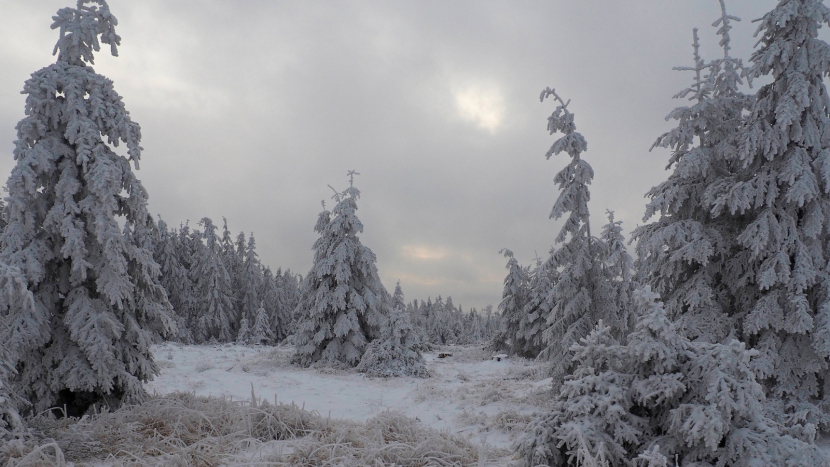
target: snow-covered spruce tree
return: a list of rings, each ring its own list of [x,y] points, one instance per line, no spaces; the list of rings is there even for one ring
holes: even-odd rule
[[[236,344],[240,345],[249,344],[249,339],[250,329],[247,318],[243,316],[239,321],[239,328],[237,332],[236,339]]]
[[[522,319],[523,310],[527,300],[528,290],[527,269],[519,264],[512,251],[508,249],[503,249],[498,252],[502,254],[508,259],[506,266],[508,273],[504,280],[502,299],[498,306],[501,313],[501,330],[490,345],[495,350],[507,350],[513,355],[526,347],[524,341],[519,341],[519,326]]]
[[[16,374],[15,365],[21,358],[19,352],[41,346],[49,340],[48,329],[49,318],[44,307],[36,305],[34,297],[27,287],[27,281],[20,269],[0,262],[0,342],[4,342],[0,347],[0,442],[22,435],[25,430],[24,422],[20,415],[22,399],[18,396],[12,386],[12,380]]]
[[[693,33],[694,66],[674,69],[695,72],[693,84],[674,97],[692,100],[693,105],[675,108],[667,118],[677,120],[677,127],[659,137],[653,146],[672,149],[668,167],[674,166],[674,170],[667,180],[649,191],[645,221],[655,215],[659,216],[657,220],[634,230],[633,237],[637,243],[639,281],[648,284],[664,298],[668,315],[677,320],[687,337],[717,342],[733,334],[736,296],[730,288],[743,281],[743,265],[729,264],[735,243],[737,222],[732,216],[714,216],[707,200],[712,189],[734,180],[737,164],[733,161],[736,148],[733,138],[743,123],[742,113],[750,108],[755,98],[740,92],[742,61],[730,57],[730,37],[731,21],[738,19],[727,14],[722,1],[722,16],[716,23],[724,57],[707,63],[700,57],[697,29]]]
[[[6,208],[5,201],[4,202],[2,198],[0,198],[0,235],[4,231],[7,224]]]
[[[205,216],[200,223],[204,230],[203,234],[205,242],[204,246],[197,251],[190,273],[191,280],[194,284],[194,295],[191,316],[192,321],[191,328],[197,342],[207,342],[213,338],[220,342],[231,342],[235,340],[236,334],[235,324],[237,320],[237,315],[235,310],[230,276],[226,270],[222,255],[221,243],[216,234],[216,227],[210,219]]]
[[[153,252],[157,246],[159,235],[159,230],[152,217],[147,215],[143,224],[124,223],[124,239],[136,247],[127,251],[131,258],[128,264],[128,274],[134,279],[133,298],[137,309],[150,315],[162,315],[167,317],[172,327],[168,333],[164,334],[156,333],[152,335],[153,343],[158,343],[165,339],[177,334],[175,311],[169,303],[166,292],[160,281],[161,272],[160,268],[153,258]]]
[[[603,301],[603,305],[609,312],[605,318],[608,322],[617,332],[617,338],[622,338],[633,324],[634,317],[631,311],[631,299],[635,283],[632,277],[633,273],[633,261],[625,246],[625,239],[622,233],[622,221],[614,221],[614,211],[607,210],[608,223],[603,226],[600,236],[601,245],[604,249],[601,254],[603,277],[599,284],[600,290],[599,295]]]
[[[388,295],[378,276],[375,255],[369,248],[361,244],[357,235],[363,231],[363,226],[356,214],[359,191],[353,184],[354,171],[349,171],[350,187],[343,192],[334,194],[336,204],[331,213],[325,210],[320,213],[315,229],[320,235],[313,245],[314,254],[313,265],[302,282],[300,303],[297,308],[298,328],[295,337],[297,348],[293,360],[304,367],[315,363],[357,365],[370,341],[377,337],[381,327],[388,314]]]
[[[764,392],[755,379],[751,361],[757,353],[736,340],[721,344],[688,340],[669,319],[657,295],[647,287],[635,293],[639,318],[627,345],[620,345],[614,338],[611,328],[602,323],[572,348],[576,370],[563,384],[552,411],[532,423],[514,446],[527,466],[643,465],[634,463],[635,459],[651,458],[654,465],[751,467],[756,466],[829,466],[830,460],[814,444],[783,434],[780,426],[766,417],[763,408]]]
[[[36,302],[39,339],[18,350],[14,383],[38,411],[65,403],[70,415],[81,414],[92,404],[102,400],[111,405],[142,400],[145,395],[143,384],[158,372],[149,349],[151,341],[174,330],[171,307],[164,295],[140,288],[158,286],[158,268],[149,253],[124,239],[118,220],[133,226],[145,226],[147,194],[132,170],[131,162],[138,168],[140,156],[140,127],[132,121],[111,81],[95,72],[89,65],[101,43],[109,45],[113,56],[120,41],[114,28],[117,23],[104,0],[88,2],[79,1],[77,7],[60,9],[51,26],[61,31],[56,47],[57,62],[36,72],[25,82],[26,117],[18,123],[14,154],[16,163],[8,181],[7,227],[0,239],[2,250],[0,260],[21,270]],[[110,145],[126,144],[126,156],[116,154]]]
[[[528,272],[527,292],[525,302],[519,318],[518,329],[516,333],[516,342],[522,348],[514,348],[514,353],[529,358],[536,358],[545,347],[543,334],[547,326],[547,321],[550,314],[550,304],[547,299],[551,292],[557,276],[557,271],[549,269],[548,263],[540,261],[537,257],[536,266],[533,270]]]
[[[262,297],[262,306],[269,317],[269,328],[273,339],[270,343],[275,344],[281,341],[287,337],[286,321],[282,317],[280,307],[280,294],[277,281],[269,267],[264,267],[262,273],[262,281],[260,285],[259,296]],[[281,275],[281,270],[277,273]]]
[[[392,309],[381,330],[379,337],[370,343],[356,369],[370,376],[387,377],[409,376],[422,377],[428,377],[425,361],[418,350],[420,343],[418,333],[414,330],[409,316],[401,306]]]
[[[297,323],[299,316],[295,313],[301,297],[300,286],[302,280],[302,276],[293,274],[289,268],[280,274],[278,273],[275,277],[279,294],[279,299],[278,318],[282,324],[285,336],[292,334],[296,331]]]
[[[755,362],[756,373],[780,405],[774,412],[784,415],[783,421],[799,430],[799,425],[820,423],[823,430],[830,430],[830,379],[827,375],[830,352],[830,153],[830,102],[824,80],[830,73],[830,46],[817,38],[818,28],[830,23],[830,10],[819,0],[783,0],[759,21],[760,47],[751,58],[753,76],[770,75],[773,81],[759,89],[747,123],[738,134],[738,150],[727,155],[737,167],[735,176],[711,187],[706,198],[715,215],[729,215],[739,220],[737,247],[727,263],[740,280],[730,285],[743,338],[761,353]]]
[[[547,299],[547,307],[550,311],[543,337],[546,347],[539,355],[552,362],[551,370],[555,385],[559,384],[572,366],[571,362],[565,357],[570,347],[588,334],[601,318],[608,324],[620,311],[608,308],[606,298],[598,284],[603,279],[601,257],[604,247],[601,241],[591,236],[588,206],[590,195],[588,187],[593,177],[593,168],[580,156],[587,148],[587,142],[581,133],[577,132],[573,114],[567,109],[567,105],[553,89],[547,88],[541,93],[540,100],[552,96],[557,102],[557,107],[548,119],[549,134],[562,133],[562,137],[556,140],[546,154],[547,158],[565,152],[572,160],[555,176],[554,182],[559,185],[560,193],[553,207],[549,217],[554,220],[565,217],[565,222],[554,241],[561,245],[553,248],[545,266],[551,271],[558,271],[558,276]]]
[[[271,330],[271,321],[264,307],[264,303],[263,301],[258,309],[257,309],[253,323],[254,323],[248,334],[248,343],[253,344],[267,344],[274,341],[274,336]]]
[[[189,344],[193,342],[192,334],[188,322],[188,296],[191,285],[187,270],[180,260],[181,248],[178,235],[175,231],[168,230],[166,223],[160,219],[158,223],[159,235],[159,240],[156,246],[154,258],[159,265],[161,273],[160,282],[166,293],[174,311],[177,328],[177,333],[171,339],[182,343]]]
[[[259,293],[263,279],[260,261],[256,252],[256,247],[255,240],[252,233],[249,238],[245,250],[245,257],[241,267],[240,274],[241,279],[239,285],[240,296],[239,307],[241,315],[249,320],[249,323],[253,323],[256,318],[259,308],[262,304]]]

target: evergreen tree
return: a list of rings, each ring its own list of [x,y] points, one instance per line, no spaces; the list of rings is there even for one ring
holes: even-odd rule
[[[277,280],[269,267],[263,267],[262,280],[259,296],[262,297],[262,306],[269,317],[269,327],[270,333],[273,337],[272,343],[278,343],[287,337],[286,328],[287,323],[281,313],[280,306],[280,297]],[[281,271],[277,273],[281,276]]]
[[[236,342],[237,345],[242,345],[250,343],[249,337],[250,335],[250,330],[247,318],[243,316],[239,322],[239,328],[237,333]]]
[[[158,223],[159,235],[159,240],[156,247],[154,257],[160,268],[160,283],[165,290],[174,312],[177,326],[177,334],[170,337],[182,343],[189,344],[193,341],[191,332],[188,322],[188,291],[191,286],[186,270],[179,258],[181,250],[177,233],[168,229],[166,223],[160,219]]]
[[[414,331],[409,316],[402,307],[396,307],[389,314],[378,338],[370,343],[356,369],[371,376],[390,377],[405,376],[428,377],[425,361],[417,349],[420,345],[418,334]]]
[[[553,89],[547,88],[541,93],[541,100],[551,96],[557,101],[558,105],[548,120],[548,131],[552,134],[560,132],[564,135],[557,139],[546,154],[547,158],[564,152],[571,157],[570,163],[556,175],[553,181],[559,185],[560,192],[549,217],[555,220],[567,215],[564,224],[555,240],[560,246],[552,250],[546,266],[549,270],[560,272],[548,297],[547,306],[550,310],[548,326],[543,335],[546,346],[541,355],[552,361],[552,374],[555,384],[561,382],[572,366],[565,356],[571,346],[587,335],[600,319],[607,319],[605,314],[608,310],[599,301],[604,299],[598,284],[602,279],[600,255],[603,249],[601,242],[591,236],[588,206],[590,195],[588,188],[594,174],[592,168],[580,155],[587,149],[587,140],[575,129],[574,114],[567,110],[567,105]]]
[[[0,241],[2,261],[21,270],[35,299],[38,315],[49,317],[39,322],[36,334],[46,337],[19,350],[14,380],[37,411],[66,403],[70,416],[82,413],[92,404],[105,399],[110,404],[141,401],[145,396],[143,384],[159,372],[148,347],[153,340],[174,330],[171,307],[163,293],[158,293],[158,268],[148,251],[124,239],[118,220],[140,230],[147,225],[147,194],[129,164],[138,165],[141,151],[139,126],[130,117],[109,79],[95,73],[89,65],[101,43],[109,45],[114,56],[121,38],[114,32],[117,22],[104,0],[91,2],[79,1],[77,7],[59,10],[51,27],[60,29],[56,63],[33,73],[24,86],[27,116],[18,123],[14,152],[16,164],[8,181],[7,226]],[[117,155],[109,146],[125,143],[127,156]]]
[[[271,330],[269,317],[264,307],[264,301],[258,309],[256,313],[253,327],[250,329],[248,341],[253,344],[266,344],[271,342],[274,340],[274,336]]]
[[[4,231],[7,224],[7,219],[5,202],[1,197],[0,200],[0,235]]]
[[[512,353],[519,353],[525,346],[525,342],[519,334],[519,327],[522,319],[524,307],[527,301],[528,288],[527,283],[527,270],[519,264],[511,250],[507,249],[499,250],[508,260],[507,264],[508,274],[504,281],[502,300],[499,305],[503,326],[502,332],[498,333],[491,346],[496,350],[508,350]]]
[[[400,280],[398,280],[392,297],[392,309],[398,308],[405,309],[404,296],[400,283]]]
[[[830,379],[826,378],[830,353],[830,221],[830,103],[824,81],[830,72],[830,46],[817,38],[819,28],[830,23],[830,10],[819,0],[781,0],[776,7],[761,19],[758,31],[760,48],[753,54],[751,75],[772,77],[772,82],[760,88],[746,123],[737,134],[737,149],[724,155],[735,167],[735,175],[712,185],[705,195],[713,215],[736,219],[738,224],[736,244],[726,264],[736,281],[726,282],[735,300],[733,306],[742,338],[760,352],[754,366],[758,377],[764,382],[771,394],[782,401],[785,422],[790,425],[820,422],[826,430],[830,425],[826,406]],[[823,411],[815,403],[825,404]]]
[[[537,264],[533,271],[528,272],[527,297],[519,317],[516,334],[516,342],[521,345],[513,350],[515,354],[528,358],[536,358],[545,347],[543,336],[544,332],[547,327],[547,321],[550,315],[550,304],[548,300],[557,276],[557,271],[549,268],[548,264],[537,259]]]
[[[249,322],[253,322],[256,318],[257,313],[262,301],[260,300],[259,289],[261,288],[262,278],[261,265],[258,258],[255,241],[252,233],[248,241],[245,252],[245,258],[241,272],[241,282],[238,289],[241,293],[240,308],[241,316],[248,318]]]
[[[296,337],[297,349],[293,360],[304,367],[321,361],[327,364],[346,364],[352,366],[359,364],[368,343],[376,337],[388,312],[385,308],[388,295],[380,281],[375,263],[376,257],[369,248],[362,245],[357,235],[363,231],[363,226],[355,213],[360,192],[353,185],[354,171],[349,171],[350,187],[343,192],[335,194],[336,205],[331,213],[325,210],[320,213],[315,229],[320,235],[313,248],[315,252],[312,268],[303,280],[297,313],[300,317]]]
[[[234,302],[230,276],[225,268],[220,241],[216,235],[216,227],[209,218],[205,217],[200,223],[204,230],[203,234],[205,242],[204,246],[195,258],[190,274],[191,279],[194,284],[193,318],[194,322],[192,328],[199,342],[205,342],[214,339],[220,342],[232,342],[236,334],[234,329],[237,318]]]
[[[280,304],[278,310],[279,321],[283,323],[283,334],[288,335],[292,334],[296,331],[298,316],[295,312],[300,300],[300,284],[302,280],[301,276],[292,274],[289,269],[276,276]]]
[[[48,331],[49,317],[45,308],[36,304],[33,294],[28,290],[26,278],[20,269],[0,262],[0,342],[4,343],[0,348],[0,442],[24,434],[25,427],[19,408],[21,400],[11,385],[16,374],[15,365],[22,357],[21,352],[44,345],[49,339]]]
[[[730,56],[730,23],[739,19],[726,13],[725,6],[721,2],[722,16],[715,24],[721,37],[724,58],[708,62],[700,58],[698,32],[694,30],[694,66],[675,69],[695,72],[692,85],[675,96],[693,101],[693,105],[675,108],[667,118],[677,120],[677,127],[659,137],[653,146],[672,149],[668,167],[675,167],[668,180],[649,190],[645,221],[657,214],[658,220],[634,230],[633,238],[637,240],[638,268],[641,281],[648,284],[664,298],[669,316],[677,320],[687,337],[717,342],[734,334],[733,304],[736,298],[729,288],[740,280],[742,266],[735,268],[728,259],[735,249],[736,222],[732,217],[712,215],[711,204],[706,201],[712,188],[734,179],[738,165],[726,155],[735,151],[734,136],[743,123],[742,114],[750,108],[754,98],[739,91],[742,62]]]
[[[631,311],[631,296],[633,292],[634,282],[632,278],[633,268],[633,261],[625,246],[625,239],[622,233],[621,221],[614,221],[614,211],[607,210],[608,223],[603,226],[600,237],[602,249],[602,279],[598,284],[599,290],[597,294],[601,309],[599,313],[616,330],[618,339],[622,339],[632,325],[634,317]]]
[[[533,422],[514,446],[527,466],[634,465],[635,459],[651,458],[654,465],[668,465],[668,459],[680,466],[829,466],[830,459],[810,441],[803,441],[783,433],[779,425],[766,417],[763,408],[764,392],[755,379],[752,362],[757,353],[735,339],[723,345],[688,340],[668,318],[659,297],[647,287],[636,295],[639,319],[627,345],[620,345],[614,338],[611,328],[600,322],[594,331],[571,348],[576,369],[562,386],[552,411]]]

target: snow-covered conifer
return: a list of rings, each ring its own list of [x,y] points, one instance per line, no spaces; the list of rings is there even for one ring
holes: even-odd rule
[[[549,269],[548,264],[537,259],[536,266],[532,271],[528,271],[527,296],[520,316],[516,333],[516,343],[520,344],[520,348],[514,348],[514,353],[529,358],[536,358],[545,346],[543,334],[547,326],[547,322],[550,312],[550,303],[547,298],[551,292],[557,276],[557,271]]]
[[[565,152],[572,160],[555,177],[553,181],[559,185],[560,193],[553,207],[549,217],[554,220],[565,217],[565,222],[555,239],[559,246],[553,248],[545,266],[548,270],[559,272],[548,298],[548,326],[543,335],[546,346],[541,355],[552,361],[552,374],[555,382],[560,382],[569,371],[571,364],[565,357],[570,347],[588,334],[600,319],[609,320],[603,315],[604,307],[599,306],[598,298],[602,298],[597,283],[602,280],[600,257],[603,246],[599,240],[591,236],[588,206],[590,195],[588,187],[594,177],[593,168],[580,156],[587,148],[587,142],[581,133],[577,132],[573,114],[567,109],[568,103],[564,102],[553,89],[547,88],[541,93],[540,100],[553,96],[558,105],[548,119],[549,134],[562,133],[562,137],[556,140],[546,154],[547,158]]]
[[[274,336],[271,330],[271,321],[264,307],[264,302],[262,302],[255,315],[253,327],[251,327],[248,336],[248,342],[252,344],[266,344],[274,341]]]
[[[417,349],[420,345],[418,334],[414,330],[409,316],[402,307],[396,307],[390,313],[382,329],[379,337],[370,343],[356,369],[371,376],[387,377],[408,376],[425,377],[429,376],[424,359]]]
[[[400,280],[398,280],[392,297],[392,309],[398,308],[405,309],[404,296],[400,283]]]
[[[287,337],[286,330],[286,323],[282,317],[280,307],[280,299],[277,280],[269,267],[264,267],[262,273],[262,281],[260,285],[259,296],[262,297],[261,304],[269,318],[269,328],[273,339],[270,343],[274,344],[279,342]],[[281,270],[278,274],[281,274]]]
[[[36,304],[34,297],[27,287],[27,280],[20,269],[0,262],[0,342],[4,343],[0,348],[0,441],[23,434],[24,424],[19,411],[20,400],[12,386],[16,363],[23,357],[22,352],[42,346],[49,340],[48,329],[49,318],[47,309]]]
[[[321,236],[314,243],[314,256],[312,268],[303,280],[300,301],[296,311],[299,316],[298,327],[295,337],[297,346],[294,361],[303,366],[308,366],[314,363],[358,365],[368,343],[376,337],[388,313],[387,306],[388,294],[380,281],[375,263],[377,258],[369,248],[361,244],[357,235],[363,231],[363,225],[356,216],[357,202],[360,192],[353,184],[354,171],[349,171],[350,187],[334,196],[336,204],[331,213],[325,210],[320,213],[315,229]]]
[[[511,250],[507,249],[499,250],[508,260],[506,267],[508,273],[504,280],[502,299],[499,305],[503,326],[503,332],[499,333],[491,345],[495,350],[508,350],[512,353],[519,352],[525,347],[524,340],[520,341],[519,328],[527,298],[528,289],[526,268],[521,266]]]
[[[599,288],[597,295],[600,309],[598,314],[604,317],[608,325],[615,329],[619,338],[625,335],[633,323],[631,296],[633,292],[634,282],[632,278],[633,270],[633,261],[625,246],[625,239],[622,233],[622,221],[614,221],[614,211],[607,210],[608,223],[603,226],[600,238],[603,249],[601,255],[603,276],[601,281],[597,284]]]
[[[111,81],[92,70],[93,53],[106,43],[114,56],[121,38],[114,31],[117,23],[105,0],[79,1],[76,8],[62,8],[54,18],[53,28],[61,30],[55,50],[57,62],[32,74],[24,86],[26,117],[18,123],[14,152],[16,164],[8,181],[7,227],[1,239],[3,262],[20,269],[34,297],[39,317],[37,335],[46,337],[20,350],[14,380],[37,411],[65,403],[70,414],[83,413],[90,405],[103,399],[112,404],[140,401],[146,395],[142,384],[158,373],[149,348],[152,341],[174,329],[171,307],[164,294],[156,294],[158,269],[149,252],[124,238],[118,221],[143,229],[147,221],[147,193],[133,173],[131,162],[137,169],[141,153],[139,125],[132,121]],[[126,156],[116,154],[111,147],[123,143],[127,146]]]
[[[737,220],[737,242],[726,265],[737,280],[727,284],[735,297],[733,308],[743,338],[761,353],[754,364],[757,375],[766,385],[771,395],[782,401],[783,422],[792,426],[821,422],[823,429],[830,428],[827,405],[829,397],[827,372],[830,355],[830,131],[830,102],[824,80],[830,73],[830,46],[818,37],[818,29],[830,22],[830,10],[819,0],[781,0],[776,7],[761,19],[758,31],[760,48],[751,56],[752,76],[770,76],[773,81],[759,89],[747,121],[737,134],[737,150],[724,154],[735,167],[735,175],[711,186],[705,198],[714,215]],[[814,404],[824,403],[823,410]]]
[[[277,282],[279,297],[279,301],[278,316],[283,325],[285,335],[293,334],[296,330],[298,317],[295,312],[300,300],[300,284],[302,281],[302,276],[293,274],[289,268],[280,274],[275,275]]]
[[[188,303],[187,299],[191,285],[186,269],[180,260],[181,248],[178,235],[175,231],[168,230],[166,223],[160,219],[158,223],[159,237],[155,250],[154,259],[159,265],[161,273],[160,278],[160,283],[165,290],[174,312],[178,332],[170,338],[186,344],[193,343],[192,335],[188,321]]]
[[[253,232],[249,237],[245,251],[245,256],[241,271],[241,280],[239,285],[240,295],[239,307],[241,315],[248,318],[249,322],[253,322],[256,318],[258,310],[262,303],[259,292],[263,278],[262,276],[261,267],[256,250],[256,246]]]
[[[250,335],[250,329],[247,318],[243,316],[239,321],[239,328],[237,334],[236,340],[236,344],[241,345],[250,343],[249,337]]]
[[[635,293],[638,320],[626,346],[617,343],[610,328],[600,323],[588,336],[572,347],[576,371],[563,383],[552,411],[532,422],[514,446],[527,466],[548,465],[631,465],[635,458],[669,459],[681,466],[704,466],[727,465],[736,467],[806,465],[829,466],[830,459],[810,441],[800,440],[783,433],[780,426],[766,416],[763,408],[764,392],[753,376],[752,359],[757,353],[736,340],[723,344],[688,340],[669,319],[657,295],[647,287]]]
[[[193,265],[190,271],[190,277],[194,284],[193,313],[192,317],[194,325],[192,329],[199,342],[206,342],[213,338],[220,342],[230,342],[234,340],[235,334],[234,324],[237,320],[230,275],[225,268],[220,240],[216,234],[216,227],[210,219],[205,216],[200,223],[204,230],[203,235],[205,243],[194,259]]]
[[[694,30],[694,66],[675,69],[695,72],[691,86],[677,94],[674,98],[688,98],[693,104],[674,109],[666,118],[677,120],[677,127],[659,137],[652,147],[663,147],[673,150],[667,166],[675,169],[667,180],[649,191],[647,195],[651,200],[647,206],[644,221],[658,214],[658,219],[634,230],[633,238],[637,240],[638,270],[640,281],[648,284],[664,298],[668,314],[677,320],[688,337],[716,342],[733,334],[734,295],[730,288],[740,282],[743,266],[736,268],[729,264],[736,237],[736,221],[728,216],[714,216],[708,193],[717,186],[734,182],[739,165],[731,160],[736,148],[734,137],[743,123],[742,113],[751,108],[754,97],[740,92],[742,61],[730,56],[730,23],[739,19],[726,14],[725,5],[721,1],[722,15],[715,23],[721,36],[722,58],[707,63],[700,57],[698,32]]]

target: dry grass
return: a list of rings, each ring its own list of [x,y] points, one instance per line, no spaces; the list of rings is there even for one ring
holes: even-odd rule
[[[364,423],[324,418],[315,412],[305,410],[293,404],[273,403],[257,400],[252,391],[252,401],[234,401],[221,398],[196,396],[189,393],[177,393],[151,399],[141,405],[126,407],[114,412],[75,419],[71,418],[57,419],[45,415],[29,420],[33,433],[29,439],[0,448],[0,463],[13,467],[88,465],[127,466],[177,466],[212,467],[221,465],[238,466],[461,466],[486,465],[487,448],[451,434],[422,426],[419,422],[396,412],[385,411]],[[490,449],[492,455],[507,455]]]

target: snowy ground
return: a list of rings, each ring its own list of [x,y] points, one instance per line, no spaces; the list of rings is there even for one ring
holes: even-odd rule
[[[161,374],[146,386],[150,393],[165,394],[175,391],[193,392],[197,395],[223,396],[228,398],[250,400],[252,386],[258,398],[291,402],[333,418],[364,421],[386,410],[400,411],[430,427],[469,437],[477,443],[485,443],[497,449],[508,449],[514,438],[524,428],[532,413],[543,410],[544,394],[551,380],[542,378],[543,372],[536,363],[521,359],[493,359],[492,354],[477,347],[446,347],[424,355],[432,378],[369,378],[351,371],[306,369],[289,365],[292,347],[271,347],[226,345],[206,346],[185,346],[167,343],[153,347],[154,356],[161,368]],[[438,352],[452,353],[448,358],[437,358]]]

